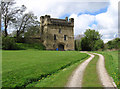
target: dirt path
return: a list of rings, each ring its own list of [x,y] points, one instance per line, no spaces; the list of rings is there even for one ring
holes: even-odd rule
[[[108,74],[105,68],[105,63],[104,56],[100,54],[94,53],[95,54],[99,56],[99,59],[97,63],[97,69],[99,76],[99,78],[104,88],[105,87],[116,87],[116,85],[113,81],[112,79]]]
[[[90,54],[86,52],[84,52],[90,55],[91,57],[86,60],[76,68],[76,69],[72,74],[66,86],[67,87],[82,87],[82,80],[85,69],[90,61],[94,58],[94,55],[92,54],[95,54],[99,56],[99,60],[98,60],[97,64],[96,68],[97,66],[98,75],[99,73],[99,78],[104,88],[109,89],[110,86],[111,88],[112,89],[118,89],[114,87],[116,87],[116,84],[113,82],[112,77],[111,79],[107,72],[105,68],[104,56],[100,54],[95,53],[91,54]]]
[[[76,69],[71,76],[69,80],[69,82],[68,82],[66,87],[82,87],[82,79],[84,72],[85,69],[88,64],[94,57],[94,55],[88,53],[91,57],[86,60],[76,68]]]

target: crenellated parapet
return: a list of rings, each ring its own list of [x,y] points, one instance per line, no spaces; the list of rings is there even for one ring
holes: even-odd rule
[[[50,25],[57,25],[61,26],[59,25],[64,26],[72,26],[73,28],[74,24],[74,18],[69,18],[69,21],[67,16],[65,19],[63,19],[51,18],[50,15],[44,15],[46,16],[41,16],[40,18],[40,22],[41,26]]]

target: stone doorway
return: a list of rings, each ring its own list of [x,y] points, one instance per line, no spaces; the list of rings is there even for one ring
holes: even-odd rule
[[[59,44],[58,47],[59,52],[60,51],[64,51],[64,45],[63,44]]]

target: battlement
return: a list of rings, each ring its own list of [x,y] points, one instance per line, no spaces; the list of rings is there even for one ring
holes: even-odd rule
[[[41,16],[40,19],[40,24],[44,26],[45,25],[55,25],[68,26],[74,26],[74,18],[69,18],[69,21],[67,16],[65,19],[63,19],[51,18],[50,15],[44,15],[46,16]]]

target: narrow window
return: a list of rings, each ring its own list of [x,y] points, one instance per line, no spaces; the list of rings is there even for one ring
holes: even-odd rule
[[[56,35],[54,33],[54,40],[56,40]]]
[[[61,29],[59,29],[59,33],[61,33]]]
[[[43,29],[41,29],[41,34],[43,34]]]
[[[64,39],[65,41],[67,36],[65,35],[64,35]]]

